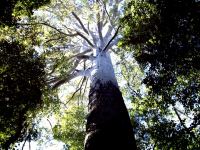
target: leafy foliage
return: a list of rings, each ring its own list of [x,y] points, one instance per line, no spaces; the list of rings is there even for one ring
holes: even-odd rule
[[[85,119],[86,115],[85,108],[81,106],[75,107],[75,106],[71,108],[72,109],[68,108],[65,113],[64,111],[64,115],[61,119],[59,116],[60,124],[53,127],[54,134],[54,138],[62,141],[67,144],[67,147],[71,150],[82,150],[83,148],[83,143],[85,136]]]
[[[148,1],[143,0],[139,1],[131,1],[126,9],[126,13],[122,21],[124,25],[124,38],[121,44],[128,45],[130,50],[134,49],[134,54],[136,59],[140,64],[146,73],[146,77],[143,81],[149,88],[150,90],[147,97],[139,101],[135,101],[139,109],[135,111],[137,120],[138,120],[136,127],[138,131],[138,137],[142,143],[140,146],[144,148],[151,147],[159,149],[197,149],[200,147],[199,142],[199,121],[200,117],[199,108],[199,100],[200,94],[198,89],[200,88],[199,72],[200,48],[199,50],[200,33],[199,22],[200,24],[199,13],[199,2],[193,0],[189,1],[185,0],[173,0]],[[145,18],[144,22],[141,18]],[[148,144],[144,143],[148,140]],[[139,14],[139,20],[137,19]],[[140,27],[138,29],[136,25]]]
[[[19,28],[21,27],[16,26],[17,20],[19,20],[21,15],[26,15],[30,16],[33,12],[33,9],[36,9],[42,5],[43,5],[50,1],[34,1],[8,0],[4,0],[0,2],[0,30],[0,83],[0,103],[1,107],[0,114],[0,149],[7,149],[16,142],[29,139],[30,140],[37,138],[37,131],[32,123],[32,119],[36,116],[38,110],[42,108],[44,104],[42,97],[42,91],[44,91],[45,83],[45,74],[44,70],[45,64],[41,56],[40,58],[34,48],[39,42],[37,38],[38,33],[38,29],[33,27]]]
[[[14,25],[19,18],[20,15],[27,15],[29,16],[33,14],[33,10],[36,9],[38,9],[42,5],[46,4],[50,2],[50,0],[35,0],[37,1],[29,0],[2,0],[0,3],[0,25],[7,25],[9,26]]]
[[[0,97],[1,101],[0,120],[1,120],[0,127],[1,131],[0,132],[1,135],[0,142],[3,148],[8,148],[10,144],[12,144],[18,140],[23,139],[24,134],[23,134],[26,130],[32,119],[34,115],[33,111],[34,112],[44,104],[41,98],[42,92],[41,90],[44,85],[44,65],[40,58],[38,58],[36,54],[32,50],[26,51],[25,47],[16,42],[1,41],[0,46],[0,54],[1,52],[0,59],[1,68],[0,77],[1,93]]]

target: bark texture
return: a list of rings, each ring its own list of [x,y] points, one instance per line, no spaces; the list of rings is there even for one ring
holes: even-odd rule
[[[116,85],[111,82],[107,82],[106,84],[102,84],[100,80],[96,80],[95,86],[91,86],[89,97],[89,112],[86,127],[86,131],[87,135],[85,141],[85,150],[137,150],[136,145],[134,137],[133,130],[127,110],[123,100],[122,95],[119,89]]]

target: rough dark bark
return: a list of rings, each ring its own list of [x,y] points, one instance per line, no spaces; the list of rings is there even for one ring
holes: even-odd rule
[[[137,150],[136,145],[134,137],[133,130],[127,110],[123,100],[122,95],[118,87],[116,87],[111,81],[103,85],[97,80],[95,87],[91,87],[89,97],[89,112],[87,120],[86,129],[87,134],[85,142],[85,150]]]

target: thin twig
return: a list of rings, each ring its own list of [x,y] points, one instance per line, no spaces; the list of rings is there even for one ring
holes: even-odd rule
[[[53,131],[53,127],[49,119],[47,117],[47,121],[48,121],[52,131]]]

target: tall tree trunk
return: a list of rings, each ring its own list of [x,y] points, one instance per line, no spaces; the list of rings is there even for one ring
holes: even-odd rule
[[[86,129],[87,134],[85,140],[85,150],[137,150],[136,146],[132,127],[129,116],[116,80],[112,64],[110,58],[109,54],[105,52],[100,52],[97,56],[95,62],[95,68],[92,74],[91,80],[91,84],[89,96],[89,112],[87,120]]]

